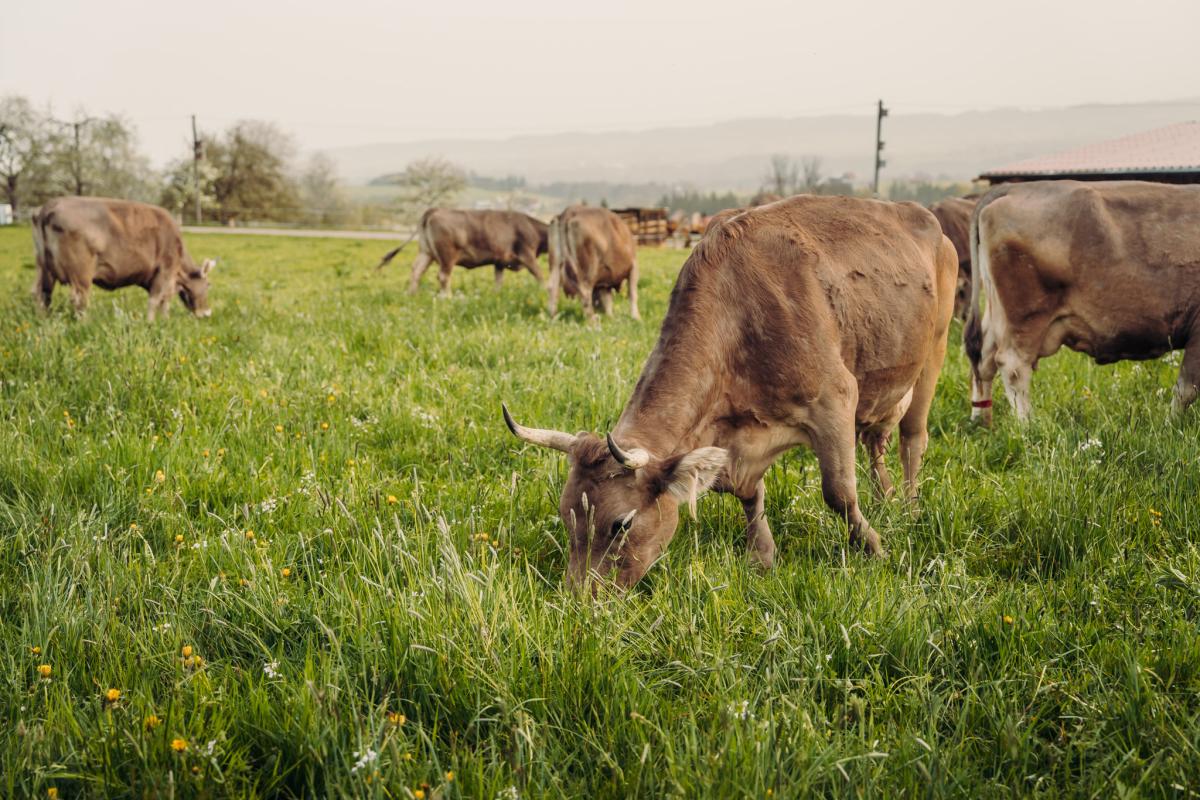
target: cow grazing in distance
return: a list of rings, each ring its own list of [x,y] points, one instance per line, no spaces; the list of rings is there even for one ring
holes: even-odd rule
[[[548,225],[521,212],[498,210],[469,210],[434,208],[423,212],[417,231],[419,250],[413,265],[409,293],[416,293],[421,277],[435,260],[439,266],[440,296],[449,296],[451,272],[455,266],[473,268],[489,265],[494,266],[496,286],[501,284],[504,270],[526,269],[543,285],[545,281],[537,260],[548,249]],[[383,267],[403,249],[403,245],[386,254],[378,266]]]
[[[943,232],[954,246],[958,256],[959,272],[955,304],[955,316],[961,319],[965,319],[969,302],[971,282],[971,266],[969,237],[971,217],[979,198],[973,197],[949,198],[930,205],[930,209],[941,225]]]
[[[149,293],[148,319],[167,314],[171,297],[177,294],[187,309],[199,318],[211,315],[208,299],[209,274],[216,261],[209,259],[197,267],[185,248],[178,225],[165,209],[148,204],[116,199],[71,196],[52,199],[35,212],[32,221],[37,269],[33,295],[43,309],[48,309],[55,284],[69,285],[76,314],[82,315],[86,309],[92,284],[109,290],[132,285],[143,286]]]
[[[1080,182],[1063,180],[1001,185],[984,195],[975,211],[971,232],[974,278],[964,343],[972,368],[972,418],[991,424],[992,381],[998,372],[1018,420],[1027,421],[1031,412],[1030,385],[1036,364],[1064,346],[1090,355],[1097,363],[1151,359],[1177,349],[1186,348],[1174,394],[1173,408],[1180,412],[1196,398],[1200,381],[1200,187],[1133,181]],[[981,314],[979,296],[987,300]]]
[[[856,439],[867,445],[878,490],[887,495],[892,487],[883,459],[892,430],[899,424],[901,458],[909,497],[916,496],[918,471],[927,442],[926,420],[945,352],[957,269],[956,254],[931,213],[915,204],[805,194],[738,213],[724,212],[709,228],[680,271],[657,343],[615,428],[606,437],[521,427],[504,408],[506,425],[520,439],[568,453],[571,467],[558,509],[570,535],[569,582],[579,586],[595,573],[614,574],[619,585],[632,586],[662,554],[675,532],[681,503],[695,509],[696,497],[710,488],[735,494],[744,506],[750,559],[765,568],[773,564],[775,546],[764,512],[764,472],[784,450],[804,443],[817,453],[825,503],[848,523],[851,542],[872,554],[883,554],[880,538],[859,510],[855,471]]]
[[[613,307],[612,296],[627,281],[632,317],[640,320],[637,291],[638,273],[636,242],[628,225],[608,209],[576,205],[569,207],[551,221],[549,236],[549,312],[556,315],[560,288],[566,295],[580,298],[585,316],[589,321],[594,319],[594,302],[599,302],[606,316],[611,316]]]

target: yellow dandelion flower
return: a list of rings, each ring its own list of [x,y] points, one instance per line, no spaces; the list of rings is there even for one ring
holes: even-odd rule
[[[395,495],[387,495],[387,504],[395,504],[399,501]]]
[[[164,470],[160,469],[155,472],[154,478],[156,482],[161,483],[165,481],[165,475]]]
[[[329,404],[333,404],[336,400],[336,398],[334,394],[329,394],[327,398],[327,403]]]
[[[209,449],[204,449],[202,452],[202,456],[207,459],[210,455],[210,453]]]
[[[268,393],[266,389],[261,389],[259,393],[260,397],[264,398],[268,397]]]
[[[393,711],[389,711],[386,716],[389,723],[396,726],[401,726],[405,724],[406,720],[406,716],[401,713]]]
[[[413,759],[413,754],[410,752],[406,752],[405,754],[404,752],[403,760],[408,761],[412,761]]]
[[[129,527],[129,530],[134,531],[136,531],[139,527],[138,523],[134,522],[132,522]]]
[[[160,437],[157,435],[153,435],[152,438],[152,442],[156,443],[159,441]]]
[[[182,738],[174,738],[171,743],[171,748],[176,752],[185,752],[188,748],[188,742]]]
[[[253,530],[247,529],[244,533],[244,537],[248,540],[255,540],[255,534]]]
[[[150,714],[144,718],[143,723],[145,730],[152,730],[158,727],[161,723],[161,719],[155,714]]]
[[[282,578],[288,578],[291,574],[291,568],[285,567],[280,570]]]
[[[1009,615],[1005,615],[1001,618],[1006,625],[1012,625],[1014,622],[1014,618]]]
[[[325,431],[329,431],[330,426],[328,422],[322,422],[320,426],[321,430]]]
[[[121,698],[121,693],[119,689],[111,688],[106,691],[104,696],[106,701],[110,703],[115,703]]]
[[[413,795],[416,800],[424,800],[425,796],[426,796],[424,791],[420,789],[413,790]]]
[[[243,587],[246,587],[250,585],[250,581],[249,580],[244,578],[240,578],[239,581],[239,585]]]
[[[44,679],[49,679],[52,674],[52,667],[48,664],[42,664],[37,667],[37,671],[40,677]]]
[[[218,449],[217,453],[218,457],[224,456],[226,452],[225,448],[218,448]]]
[[[174,538],[175,544],[182,544],[184,541],[184,536],[181,534],[177,534]]]
[[[51,800],[56,800],[59,796],[57,787],[49,787],[47,790],[47,797]]]
[[[447,782],[452,782],[455,777],[455,773],[452,771],[447,771],[445,774],[445,778]]]
[[[191,668],[195,666],[195,656],[188,656],[183,658],[183,665],[187,668]]]
[[[274,428],[277,433],[282,433],[284,429],[282,425],[277,423],[274,427]]]
[[[192,656],[194,652],[194,648],[190,645],[186,645],[181,648],[181,653],[182,657],[187,657]]]
[[[32,655],[40,655],[43,649],[39,646],[33,646],[29,648]]]
[[[194,666],[198,669],[202,667],[204,663],[204,659],[198,654],[194,656]]]

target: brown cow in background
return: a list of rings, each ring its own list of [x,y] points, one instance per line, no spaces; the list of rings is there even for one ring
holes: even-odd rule
[[[971,263],[969,234],[972,215],[978,201],[978,197],[964,197],[962,198],[947,198],[930,206],[930,210],[938,220],[944,233],[954,246],[958,257],[959,275],[955,300],[955,316],[961,319],[966,318],[971,288]]]
[[[185,248],[178,225],[166,209],[147,204],[117,199],[72,196],[53,199],[42,206],[31,218],[38,274],[32,291],[41,308],[48,309],[55,284],[69,285],[76,314],[81,316],[86,309],[92,284],[110,290],[132,285],[142,286],[149,292],[148,318],[153,321],[157,314],[167,315],[171,296],[178,295],[186,308],[198,317],[208,317],[211,312],[208,302],[208,274],[216,262],[210,259],[197,267]]]
[[[918,472],[927,442],[927,418],[946,348],[957,269],[956,254],[931,213],[918,205],[841,197],[803,195],[740,212],[722,212],[690,255],[678,276],[659,338],[613,431],[606,437],[521,427],[504,408],[505,422],[517,438],[569,454],[570,470],[558,507],[571,542],[567,580],[580,586],[594,573],[614,573],[619,586],[631,586],[660,558],[677,529],[680,505],[695,507],[696,497],[712,487],[739,497],[746,516],[749,557],[764,568],[773,565],[775,545],[764,514],[765,472],[779,455],[798,444],[810,446],[818,459],[824,499],[833,512],[848,523],[851,542],[871,554],[883,554],[881,539],[859,510],[855,468],[855,439],[866,442],[879,489],[886,494],[892,485],[883,461],[887,442],[898,425],[907,496],[916,496]]]
[[[632,318],[640,319],[637,290],[638,278],[637,251],[632,231],[618,216],[607,209],[577,205],[568,207],[551,222],[549,238],[549,309],[551,316],[557,312],[560,285],[566,295],[580,298],[585,316],[589,321],[594,319],[594,302],[601,306],[606,316],[612,316],[612,295],[624,282],[628,282]]]
[[[972,370],[972,418],[991,423],[992,383],[998,373],[1018,421],[1027,421],[1031,413],[1030,382],[1037,363],[1065,346],[1091,356],[1098,364],[1157,358],[1172,350],[1185,349],[1172,404],[1180,412],[1200,395],[1200,186],[1130,181],[1083,182],[1062,180],[1003,185],[988,192],[979,202],[972,226],[974,278],[964,342]],[[979,297],[987,300],[981,314]]]
[[[423,213],[415,235],[418,239],[419,251],[413,265],[409,293],[416,293],[421,277],[435,260],[439,265],[440,296],[449,296],[451,271],[456,265],[468,268],[490,265],[494,267],[497,287],[501,284],[504,270],[526,269],[543,285],[545,281],[536,258],[548,250],[548,225],[521,212],[502,210],[470,210],[434,208]],[[403,249],[404,244],[386,254],[378,266],[383,267]]]

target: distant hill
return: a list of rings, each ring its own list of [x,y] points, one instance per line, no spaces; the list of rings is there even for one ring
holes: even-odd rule
[[[502,140],[454,139],[372,144],[327,150],[348,182],[359,185],[386,173],[398,171],[415,158],[439,154],[481,175],[523,175],[531,184],[564,181],[652,182],[749,191],[757,187],[772,153],[821,157],[826,175],[854,174],[859,182],[870,181],[875,120],[872,115],[838,115],[772,119],[743,119],[709,125],[607,133],[569,133],[516,137]],[[885,121],[886,178],[970,179],[984,170],[1019,159],[1185,120],[1200,119],[1200,97],[1179,101],[1114,105],[1090,105],[1045,109],[1001,109],[950,114],[908,113],[897,107]]]

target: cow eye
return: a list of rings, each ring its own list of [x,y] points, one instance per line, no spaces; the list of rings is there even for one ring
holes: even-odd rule
[[[629,529],[632,520],[630,516],[612,522],[610,533],[613,538],[618,537]]]

